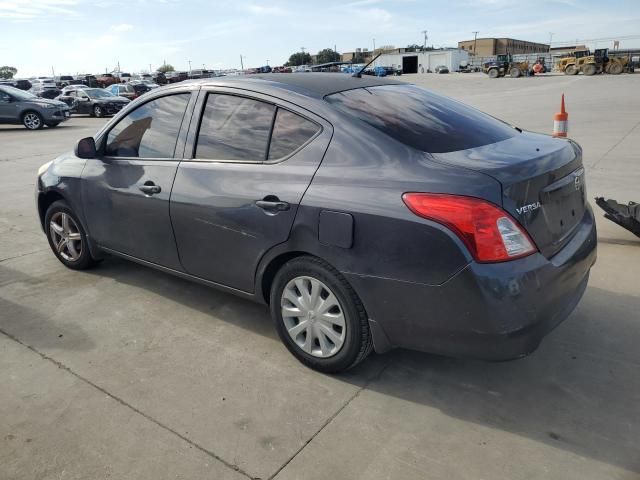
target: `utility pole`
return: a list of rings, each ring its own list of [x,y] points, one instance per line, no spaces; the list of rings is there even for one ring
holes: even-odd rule
[[[428,37],[428,31],[426,30],[424,30],[421,32],[424,36],[423,51],[427,50],[426,49],[426,45]]]
[[[267,59],[266,62],[266,66],[270,65],[269,64],[269,59]]]
[[[241,66],[241,70],[242,72],[244,71],[243,62],[243,55],[240,55]]]
[[[191,75],[191,69],[192,71],[191,64],[191,60],[188,60],[189,68],[189,75]]]
[[[153,65],[149,64],[149,73],[151,74],[153,70],[152,71],[152,66]]]
[[[553,32],[549,32],[549,46],[551,47],[553,37],[554,33]]]
[[[473,53],[475,57],[477,54],[477,36],[479,32],[478,31],[474,31],[474,51]]]

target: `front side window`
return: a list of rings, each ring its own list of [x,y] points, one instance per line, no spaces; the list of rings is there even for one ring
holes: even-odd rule
[[[268,159],[273,160],[285,157],[298,149],[314,136],[320,129],[317,124],[289,111],[279,108],[275,119],[270,145]]]
[[[161,97],[146,103],[128,114],[108,133],[105,149],[105,155],[116,157],[166,158],[173,158],[176,142],[184,114],[190,97],[189,92]]]
[[[243,97],[223,94],[209,94],[206,103],[197,140],[195,156],[199,159],[222,160],[236,160],[256,162],[261,162],[265,160],[271,127],[275,110],[275,106],[264,102]]]

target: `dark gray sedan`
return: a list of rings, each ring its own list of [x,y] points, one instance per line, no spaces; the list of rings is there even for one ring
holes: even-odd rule
[[[70,109],[65,103],[55,100],[51,100],[40,98],[33,94],[10,86],[0,86],[0,124],[21,124],[31,130],[41,129],[46,125],[52,128],[69,119],[70,115]]]
[[[545,335],[569,315],[583,295],[596,254],[596,232],[593,214],[586,200],[581,148],[575,142],[522,131],[462,104],[407,83],[368,76],[357,78],[340,74],[307,73],[209,79],[156,89],[130,104],[94,136],[79,141],[74,152],[63,155],[39,169],[37,199],[40,220],[55,256],[70,269],[87,269],[109,253],[269,305],[277,329],[286,347],[304,364],[327,373],[345,370],[363,360],[374,349],[381,353],[395,347],[497,360],[521,357],[533,351]]]

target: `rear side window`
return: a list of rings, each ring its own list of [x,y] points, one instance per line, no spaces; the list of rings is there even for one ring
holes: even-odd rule
[[[182,93],[158,98],[146,103],[125,116],[108,134],[104,155],[116,157],[166,158],[173,158],[176,143],[182,120],[190,97],[190,93]]]
[[[265,160],[273,118],[275,111],[275,106],[264,102],[243,97],[223,94],[209,94],[206,103],[199,131],[196,147],[195,157],[199,159],[222,160],[235,160],[261,162]]]
[[[298,115],[283,109],[279,108],[277,112],[271,139],[268,158],[273,160],[285,157],[298,149],[314,136],[320,129],[318,125]]]
[[[361,120],[406,145],[425,152],[438,153],[469,149],[505,140],[518,134],[517,130],[498,120],[471,107],[412,85],[387,85],[355,89],[327,96],[326,100],[345,113]]]

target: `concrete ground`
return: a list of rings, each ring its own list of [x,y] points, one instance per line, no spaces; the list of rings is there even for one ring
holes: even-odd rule
[[[20,127],[0,126],[0,479],[15,479],[270,479],[625,479],[640,478],[640,239],[599,217],[599,256],[585,297],[575,312],[528,358],[503,364],[445,358],[403,350],[371,357],[359,367],[343,375],[326,376],[304,368],[279,343],[265,308],[122,260],[110,259],[86,274],[67,270],[53,256],[37,223],[33,194],[36,167],[71,147],[78,138],[93,134],[105,120],[77,117],[55,129],[31,132]],[[468,103],[526,129],[549,132],[563,91],[567,96],[571,136],[583,145],[589,193],[640,202],[640,75],[489,79],[480,73],[402,77]]]

